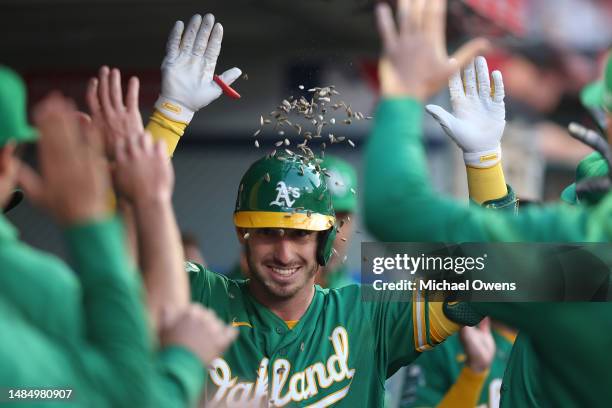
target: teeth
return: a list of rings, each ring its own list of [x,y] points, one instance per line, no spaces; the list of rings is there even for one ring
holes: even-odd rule
[[[285,268],[271,267],[271,268],[274,272],[283,276],[288,276],[296,272],[298,268]]]

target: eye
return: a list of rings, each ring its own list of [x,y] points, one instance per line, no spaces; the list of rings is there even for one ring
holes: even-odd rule
[[[305,230],[294,230],[293,234],[294,234],[295,237],[300,238],[304,238],[308,237],[313,234],[313,231]]]

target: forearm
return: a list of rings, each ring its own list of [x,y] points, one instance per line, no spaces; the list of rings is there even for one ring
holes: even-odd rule
[[[170,200],[147,200],[146,202],[134,205],[134,210],[139,246],[139,256],[141,263],[152,321],[157,328],[162,308],[167,305],[177,309],[188,305],[190,297],[188,279],[183,266],[183,253],[179,231]]]
[[[443,398],[437,406],[437,408],[472,408],[478,405],[483,386],[488,375],[488,370],[481,372],[475,372],[465,365],[453,386],[447,391]]]
[[[156,407],[191,407],[196,406],[202,392],[206,376],[206,367],[202,365],[201,361],[191,352],[183,347],[176,346],[172,346],[163,349],[158,354],[158,368],[157,385],[155,388],[155,393]]]
[[[150,118],[150,120],[145,129],[150,132],[155,141],[163,140],[166,143],[168,151],[168,156],[172,156],[176,148],[180,138],[183,134],[188,124],[171,120],[157,110],[155,110]]]
[[[489,168],[477,168],[466,165],[469,194],[470,198],[480,204],[488,201],[500,199],[508,194],[508,190],[506,184],[501,162]]]
[[[90,352],[84,353],[82,361],[88,368],[89,375],[99,391],[107,394],[109,399],[127,404],[131,402],[140,406],[146,400],[151,379],[152,345],[140,289],[140,280],[127,259],[121,225],[115,218],[101,221],[68,227],[65,231],[66,241],[83,288],[84,316]]]

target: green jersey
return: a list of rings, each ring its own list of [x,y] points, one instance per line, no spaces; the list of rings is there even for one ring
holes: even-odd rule
[[[399,407],[405,408],[414,407],[436,407],[456,381],[464,365],[466,357],[458,335],[454,335],[432,350],[423,353],[418,360],[407,368],[402,387],[402,393]],[[489,374],[483,386],[478,405],[485,407],[497,407],[499,403],[502,379],[512,348],[512,342],[493,328],[492,333],[496,346],[495,357],[489,370]]]
[[[422,107],[418,101],[407,99],[382,100],[378,108],[372,134],[368,141],[365,160],[365,223],[374,236],[383,241],[483,242],[494,241],[517,242],[610,242],[611,198],[607,197],[598,205],[591,208],[563,206],[529,207],[517,215],[487,211],[480,208],[469,207],[451,199],[440,197],[430,186],[421,135]],[[595,406],[606,400],[612,389],[606,382],[607,375],[594,374],[612,365],[602,360],[610,353],[600,356],[586,350],[608,350],[612,347],[609,328],[612,318],[609,304],[598,304],[474,303],[482,314],[487,314],[512,326],[524,329],[540,359],[540,369],[543,374],[538,380],[546,390],[547,405],[558,406],[577,404]],[[559,355],[565,356],[562,364]],[[385,166],[379,164],[384,160]]]
[[[131,268],[125,252],[122,225],[115,219],[100,220],[66,228],[64,232],[76,273],[58,258],[25,245],[17,239],[17,233],[4,216],[0,215],[0,334],[0,385],[9,388],[61,388],[73,392],[71,400],[59,400],[51,405],[106,407],[170,407],[191,406],[198,398],[204,379],[204,367],[194,354],[182,347],[174,346],[156,352],[147,322],[138,273]],[[50,401],[40,400],[45,407]],[[38,406],[31,399],[29,406]]]
[[[247,280],[232,280],[192,263],[186,263],[190,276],[192,299],[214,310],[221,319],[239,329],[241,334],[220,359],[213,360],[205,390],[207,402],[231,405],[245,402],[251,406],[265,406],[342,407],[378,407],[383,405],[385,380],[402,366],[409,364],[419,355],[415,347],[412,303],[387,301],[383,298],[375,302],[361,301],[361,289],[359,285],[351,285],[338,289],[323,289],[317,286],[310,306],[292,330],[284,321],[258,302],[250,295]]]

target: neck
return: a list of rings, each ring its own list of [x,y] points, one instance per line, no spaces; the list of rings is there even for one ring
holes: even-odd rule
[[[270,310],[276,315],[285,321],[294,320],[299,320],[305,313],[311,303],[315,293],[314,282],[306,286],[292,297],[288,298],[283,298],[272,296],[266,291],[261,289],[254,279],[250,279],[249,288],[251,293],[256,300]]]

